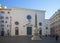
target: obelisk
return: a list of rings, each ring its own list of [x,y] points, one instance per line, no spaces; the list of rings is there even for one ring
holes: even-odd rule
[[[37,14],[35,14],[35,25],[33,31],[33,35],[31,39],[32,40],[42,40],[39,36],[38,32],[37,23]]]

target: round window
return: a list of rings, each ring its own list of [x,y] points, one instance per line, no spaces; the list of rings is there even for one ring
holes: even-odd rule
[[[31,16],[29,15],[27,15],[27,19],[30,20],[31,18]]]
[[[18,25],[19,25],[19,22],[16,21],[15,24]]]

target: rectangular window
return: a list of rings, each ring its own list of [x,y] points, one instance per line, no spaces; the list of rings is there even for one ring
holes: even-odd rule
[[[39,25],[42,26],[42,23],[40,21]]]
[[[8,19],[8,17],[5,18]]]
[[[48,27],[45,28],[48,29]]]
[[[4,22],[7,23],[7,21]]]
[[[2,17],[1,15],[0,19],[4,19],[3,15]]]
[[[7,13],[10,14],[10,12]]]
[[[1,11],[1,13],[6,13],[3,11]]]
[[[8,28],[8,25],[7,26]]]
[[[4,25],[1,25],[1,27],[4,27]]]
[[[2,23],[4,23],[3,19],[1,22]]]
[[[4,28],[0,28],[3,30],[4,30]]]

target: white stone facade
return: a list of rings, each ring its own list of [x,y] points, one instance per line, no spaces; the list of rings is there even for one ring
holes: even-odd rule
[[[8,35],[7,34],[10,29],[10,14],[7,13],[11,11],[9,10],[0,10],[0,34],[1,36],[1,31],[4,31],[4,35]]]
[[[45,20],[45,11],[42,10],[23,9],[23,8],[11,8],[11,9],[2,9],[2,10],[0,10],[0,35],[1,35],[1,31],[4,31],[4,36],[8,35],[8,34],[12,36],[20,36],[20,35],[32,35],[35,24],[35,14],[37,14],[37,26],[38,26],[38,30],[42,30],[41,33],[40,33],[41,35],[46,35],[46,27],[47,25],[44,24],[48,24],[49,25],[49,23],[47,23],[48,20]],[[30,31],[31,33],[29,33],[29,28],[27,29],[27,27],[31,27]],[[50,34],[50,29],[48,25],[49,30],[48,30],[48,34]],[[3,16],[4,17],[4,19],[3,18],[1,19],[1,16]],[[28,14],[30,16],[28,17],[29,19],[27,19]],[[1,13],[1,11],[3,11],[4,13]],[[6,17],[8,17],[8,19],[5,19]],[[2,20],[3,19],[4,23],[3,22],[1,22]],[[3,23],[4,26],[1,26],[2,24]],[[2,27],[5,28],[2,30]],[[7,23],[5,23],[7,21]],[[30,18],[29,17],[30,17]],[[8,26],[7,26],[8,25]]]
[[[50,31],[51,33],[50,28],[50,20],[49,19],[45,19],[45,33],[47,36],[50,35]]]

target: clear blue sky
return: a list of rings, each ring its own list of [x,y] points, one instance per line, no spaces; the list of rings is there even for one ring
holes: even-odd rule
[[[48,19],[54,14],[55,10],[56,12],[59,8],[60,10],[60,0],[0,0],[0,4],[6,5],[9,9],[11,7],[24,8],[35,9],[42,10],[46,10],[46,12],[45,15],[46,13],[45,18]]]

